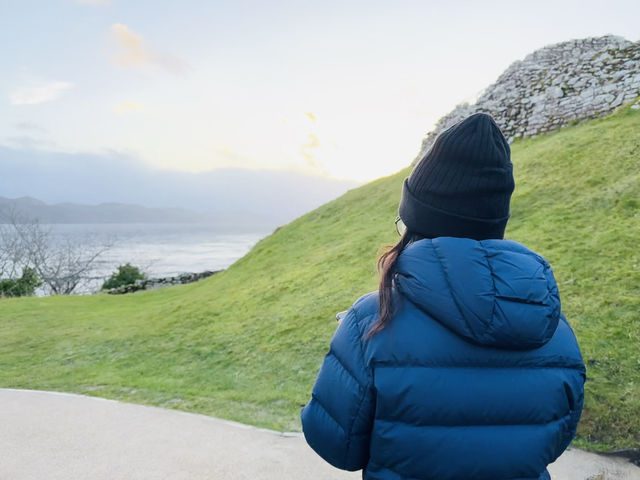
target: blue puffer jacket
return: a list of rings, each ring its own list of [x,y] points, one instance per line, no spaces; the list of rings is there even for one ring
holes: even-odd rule
[[[388,326],[368,341],[362,338],[377,316],[377,292],[363,296],[350,309],[333,337],[308,403],[301,412],[303,431],[309,445],[330,464],[345,470],[364,469],[363,479],[509,480],[549,479],[546,467],[562,453],[573,438],[582,411],[585,369],[573,331],[561,313],[557,287],[548,262],[519,243],[507,240],[477,240],[443,237],[412,242],[399,256],[397,277],[398,311]]]

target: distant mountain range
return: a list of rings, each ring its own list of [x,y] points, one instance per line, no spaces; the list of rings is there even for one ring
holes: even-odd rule
[[[198,212],[182,208],[151,208],[138,205],[119,203],[103,203],[96,205],[88,205],[68,202],[53,204],[48,204],[32,197],[22,197],[14,199],[0,197],[0,223],[6,223],[11,212],[15,212],[23,219],[35,219],[44,224],[71,223],[205,223],[244,226],[268,225],[269,221],[258,216],[247,213],[238,214],[212,213]]]
[[[293,172],[226,168],[196,173],[161,169],[149,166],[134,157],[117,153],[89,154],[17,149],[0,145],[0,195],[13,199],[20,198],[23,207],[55,221],[116,221],[120,222],[168,220],[177,221],[197,221],[201,218],[224,222],[232,220],[244,223],[253,221],[270,226],[282,225],[359,185],[355,182],[341,181]]]

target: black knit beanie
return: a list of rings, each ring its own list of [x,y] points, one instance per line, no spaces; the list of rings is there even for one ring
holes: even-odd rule
[[[496,123],[490,115],[478,113],[468,117],[440,134],[426,154],[418,163],[403,185],[402,197],[399,207],[399,215],[408,229],[429,238],[447,236],[477,239],[503,238],[509,214],[510,197],[515,187],[509,145]]]

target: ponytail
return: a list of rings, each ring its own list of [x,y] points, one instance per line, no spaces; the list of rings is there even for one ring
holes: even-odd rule
[[[397,271],[397,261],[400,254],[408,244],[420,237],[406,230],[397,244],[381,255],[377,263],[379,273],[380,271],[379,296],[379,317],[365,337],[370,338],[384,329],[389,323],[394,315],[395,307],[394,277]]]

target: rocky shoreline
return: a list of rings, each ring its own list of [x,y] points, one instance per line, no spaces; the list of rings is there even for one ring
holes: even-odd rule
[[[149,290],[171,286],[192,283],[211,276],[224,270],[216,270],[214,271],[206,271],[195,273],[184,273],[176,276],[153,278],[144,279],[135,281],[135,283],[111,289],[105,290],[106,293],[111,294],[122,294],[131,293],[142,290]]]

